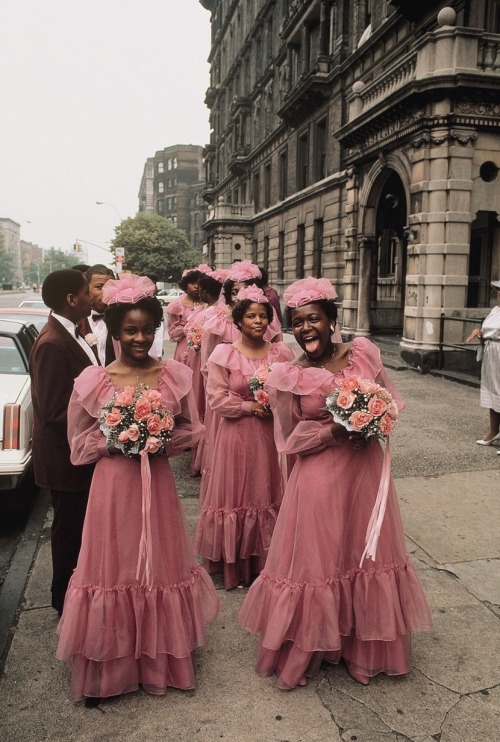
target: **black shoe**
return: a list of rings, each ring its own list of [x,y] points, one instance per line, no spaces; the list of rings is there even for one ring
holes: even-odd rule
[[[99,697],[86,697],[84,703],[85,707],[88,708],[95,708],[101,703],[102,699]]]

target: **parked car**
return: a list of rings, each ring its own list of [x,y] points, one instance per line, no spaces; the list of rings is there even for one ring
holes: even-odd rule
[[[185,292],[178,288],[173,288],[171,289],[164,289],[159,291],[156,296],[161,303],[165,305],[177,300],[178,299],[183,296]]]
[[[19,305],[19,307],[32,308],[48,308],[44,302],[40,299],[31,299],[27,300],[23,300]]]
[[[0,308],[0,319],[14,319],[25,323],[26,324],[33,324],[39,332],[46,322],[50,312],[49,308],[44,306],[43,308],[38,307],[34,308],[26,307],[4,308]]]
[[[16,488],[24,477],[31,469],[33,412],[31,396],[31,383],[28,364],[30,353],[38,333],[34,326],[17,320],[0,318],[0,408],[2,415],[2,427],[0,433],[0,490],[10,490]]]

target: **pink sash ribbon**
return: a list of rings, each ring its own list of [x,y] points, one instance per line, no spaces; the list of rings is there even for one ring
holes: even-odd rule
[[[153,584],[152,565],[152,547],[151,524],[151,475],[149,459],[149,455],[143,451],[140,453],[141,461],[141,478],[142,500],[142,528],[139,546],[139,550],[136,574],[136,580],[140,581],[140,585],[145,585],[148,589],[152,589]],[[144,561],[144,568],[141,578],[141,566]]]
[[[382,466],[381,477],[376,499],[367,528],[365,539],[366,546],[360,561],[359,567],[361,568],[365,558],[375,560],[378,541],[386,509],[390,479],[391,465],[390,440],[387,436]]]

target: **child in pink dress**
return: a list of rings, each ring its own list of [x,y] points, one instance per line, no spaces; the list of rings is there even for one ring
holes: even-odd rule
[[[233,313],[235,324],[241,329],[242,339],[234,343],[218,345],[208,360],[207,403],[219,420],[212,446],[211,470],[207,475],[207,482],[195,535],[195,545],[198,554],[208,561],[211,572],[223,571],[225,589],[232,589],[242,582],[247,584],[263,567],[281,500],[283,488],[281,463],[274,443],[272,418],[268,410],[255,399],[248,384],[257,370],[277,362],[293,358],[293,351],[284,342],[270,343],[264,337],[273,311],[262,291],[252,286],[240,291]]]
[[[295,337],[305,352],[293,363],[276,363],[268,378],[266,388],[271,399],[278,452],[298,456],[289,479],[264,570],[248,592],[240,613],[241,626],[260,635],[255,671],[264,676],[277,672],[279,688],[289,689],[306,683],[306,677],[315,675],[323,659],[337,664],[342,657],[352,677],[365,686],[378,672],[396,676],[410,670],[410,632],[430,629],[432,622],[427,602],[407,553],[399,508],[392,479],[389,483],[387,507],[373,561],[365,559],[360,567],[368,525],[382,476],[383,449],[375,437],[365,439],[336,423],[325,409],[325,398],[347,376],[373,380],[390,390],[402,409],[403,405],[381,363],[379,350],[367,338],[356,338],[349,344],[331,342],[336,316],[332,285],[324,279],[305,279],[294,284],[284,293]]]
[[[67,592],[62,617],[58,627],[59,639],[57,657],[71,662],[73,700],[86,699],[87,706],[95,706],[104,698],[136,690],[140,684],[149,694],[164,694],[168,686],[184,689],[195,687],[193,650],[205,642],[205,625],[216,617],[219,601],[206,571],[197,564],[168,459],[195,443],[202,432],[191,387],[191,370],[174,360],[161,363],[147,355],[163,312],[160,304],[152,295],[155,285],[148,279],[124,274],[123,280],[106,282],[106,323],[110,332],[120,340],[121,357],[106,368],[91,366],[76,379],[68,411],[68,430],[73,464],[95,463],[79,558]],[[99,420],[103,407],[119,392],[135,388],[156,390],[176,421],[164,454],[127,456],[115,446],[108,447]]]

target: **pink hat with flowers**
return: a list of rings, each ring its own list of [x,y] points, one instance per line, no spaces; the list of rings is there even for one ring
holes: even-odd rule
[[[213,272],[212,267],[207,264],[201,264],[196,267],[196,269],[192,269],[192,270],[196,270],[202,273],[207,275],[212,276]]]
[[[298,280],[291,284],[283,293],[283,298],[287,306],[291,308],[296,308],[315,301],[322,300],[332,300],[337,298],[337,293],[331,282],[325,278],[317,278],[310,277]]]
[[[123,303],[132,304],[137,302],[142,298],[154,296],[156,290],[156,286],[154,282],[146,276],[139,276],[135,274],[121,273],[118,279],[109,279],[104,285],[102,291],[102,299],[105,304],[110,305],[117,303]]]
[[[240,289],[236,297],[236,301],[250,300],[251,302],[261,304],[266,303],[270,303],[267,297],[264,293],[262,289],[254,285],[250,285],[250,286]]]
[[[261,278],[262,276],[260,269],[249,260],[237,261],[231,265],[227,279],[237,282],[243,282]]]
[[[181,277],[183,278],[191,273],[199,272],[200,270],[199,266],[197,267],[193,267],[185,269],[182,273]]]
[[[222,284],[227,280],[229,273],[229,269],[221,268],[217,268],[212,271],[209,275],[217,281]]]

